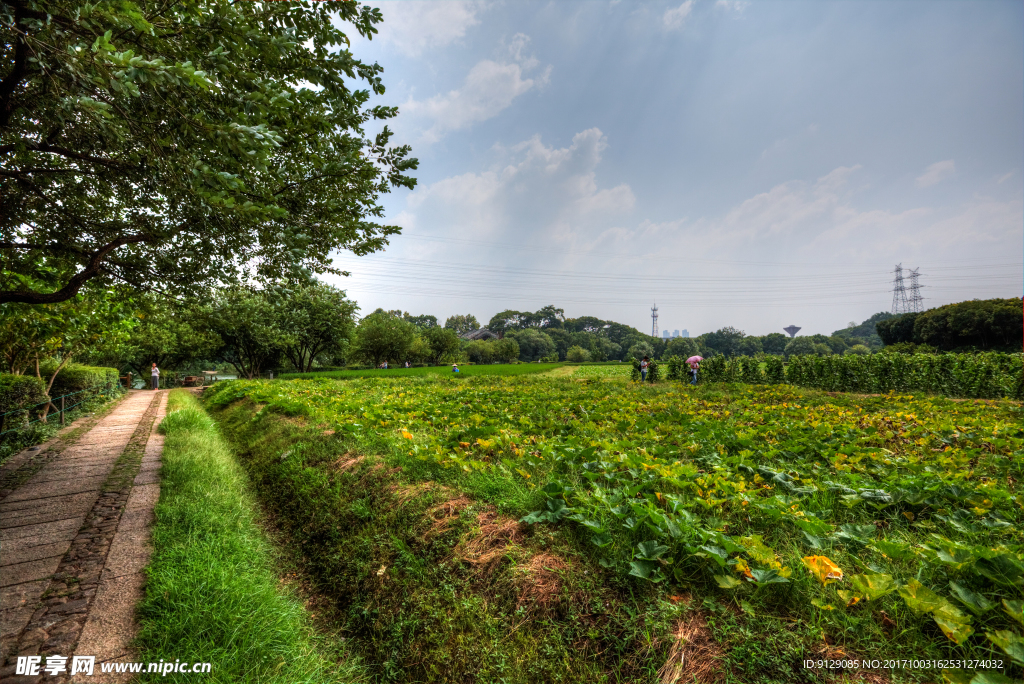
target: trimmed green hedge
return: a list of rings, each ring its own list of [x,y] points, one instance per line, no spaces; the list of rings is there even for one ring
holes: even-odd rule
[[[702,361],[699,373],[699,382],[741,382],[749,384],[774,384],[783,383],[831,391],[872,393],[901,392],[927,392],[949,397],[976,398],[1024,398],[1024,355],[992,352],[976,354],[886,354],[830,356],[792,356],[782,373],[781,360],[776,357],[757,358],[716,356]]]
[[[50,394],[54,398],[73,393],[100,385],[107,385],[116,386],[119,380],[119,371],[113,368],[85,366],[81,364],[70,363],[60,371],[51,387]]]
[[[44,389],[44,383],[39,379],[33,376],[22,375],[0,374],[0,414],[21,409],[45,401],[46,397]],[[8,419],[7,424],[12,423]]]

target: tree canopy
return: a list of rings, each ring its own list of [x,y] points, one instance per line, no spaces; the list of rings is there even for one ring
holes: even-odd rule
[[[906,314],[878,323],[877,332],[887,346],[901,343],[924,344],[945,351],[977,349],[977,350],[1020,351],[1024,334],[1024,309],[1020,298],[973,300],[940,306],[921,313]]]
[[[382,67],[357,60],[341,27],[344,21],[362,35],[371,38],[383,15],[354,1],[257,3],[216,0],[89,2],[82,0],[3,0],[0,17],[5,39],[0,47],[0,251],[0,302],[51,303],[69,300],[91,279],[113,279],[144,289],[159,287],[179,294],[196,293],[211,283],[334,271],[330,254],[344,248],[360,256],[381,249],[399,228],[374,222],[384,215],[377,198],[394,187],[414,187],[407,173],[418,165],[407,146],[389,147],[389,128],[367,140],[362,127],[372,119],[386,120],[397,115],[396,107],[366,107],[371,93],[383,94]],[[38,286],[43,271],[52,276]]]

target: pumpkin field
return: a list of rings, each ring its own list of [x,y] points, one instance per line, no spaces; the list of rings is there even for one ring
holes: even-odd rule
[[[527,493],[507,511],[531,530],[563,530],[606,576],[667,601],[683,596],[732,609],[739,619],[805,626],[825,644],[806,644],[807,657],[858,677],[869,670],[895,681],[1020,682],[1024,665],[1024,493],[1024,412],[1019,402],[1007,400],[960,400],[913,394],[859,395],[821,392],[784,385],[713,384],[691,387],[677,382],[642,385],[628,381],[626,367],[580,367],[569,376],[354,378],[350,380],[233,381],[207,391],[206,405],[219,410],[246,401],[260,410],[250,420],[272,414],[308,425],[318,437],[448,472],[450,481],[484,475]],[[793,681],[809,681],[823,673],[805,672]]]

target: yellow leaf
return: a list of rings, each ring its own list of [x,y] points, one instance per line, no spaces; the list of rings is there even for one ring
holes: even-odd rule
[[[835,563],[825,556],[802,557],[802,561],[808,569],[823,585],[838,581],[843,579],[843,572]]]
[[[407,431],[406,430],[402,430],[402,436],[406,439],[412,440],[413,436],[413,435]]]

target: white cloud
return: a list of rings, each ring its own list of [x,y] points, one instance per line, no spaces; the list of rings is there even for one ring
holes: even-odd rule
[[[537,136],[509,148],[495,147],[500,163],[490,170],[453,176],[415,190],[407,200],[406,220],[434,234],[442,225],[446,235],[454,237],[551,241],[555,240],[586,243],[589,238],[624,216],[635,206],[635,196],[627,183],[605,188],[599,187],[596,171],[608,141],[599,129],[593,128],[576,134],[568,147],[558,148],[545,145]]]
[[[400,108],[404,115],[414,118],[423,118],[430,121],[419,142],[427,144],[435,142],[448,132],[462,129],[494,117],[510,106],[517,97],[536,87],[544,85],[549,81],[551,66],[539,74],[528,76],[538,65],[538,59],[525,53],[530,37],[518,32],[502,50],[511,61],[502,62],[486,59],[479,62],[471,69],[460,88],[422,100],[416,100],[410,97]]]
[[[675,8],[671,8],[666,11],[663,16],[663,21],[666,27],[670,29],[675,29],[681,27],[691,12],[694,4],[694,0],[685,0],[682,4]]]
[[[715,7],[725,10],[741,13],[750,5],[750,2],[742,0],[716,0]]]
[[[444,46],[464,37],[468,29],[480,23],[478,15],[485,7],[484,3],[477,0],[450,0],[443,2],[428,0],[408,0],[401,2],[389,2],[378,5],[385,17],[380,29],[379,39],[392,45],[402,53],[414,57],[421,55],[426,49]]]
[[[916,179],[916,185],[920,188],[925,188],[936,184],[952,175],[955,171],[954,160],[950,159],[934,163],[927,167],[924,173]]]

